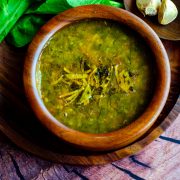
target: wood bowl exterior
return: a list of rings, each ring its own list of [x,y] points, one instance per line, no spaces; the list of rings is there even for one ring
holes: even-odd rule
[[[167,54],[160,40],[156,34],[144,21],[132,14],[124,10],[112,7],[97,5],[90,5],[74,8],[66,11],[54,17],[46,24],[39,31],[29,47],[26,58],[24,68],[24,85],[26,94],[31,106],[41,123],[46,126],[49,130],[60,138],[69,143],[81,148],[97,151],[117,149],[130,144],[136,140],[149,130],[156,120],[164,106],[169,92],[170,84],[170,68]],[[63,125],[52,116],[45,107],[37,92],[35,79],[36,63],[43,47],[47,41],[54,33],[67,25],[79,20],[88,19],[93,19],[93,18],[114,20],[131,28],[140,34],[145,40],[151,49],[154,55],[157,68],[157,81],[154,95],[149,105],[144,113],[139,118],[129,125],[116,131],[104,134],[92,134],[80,132],[69,128]]]

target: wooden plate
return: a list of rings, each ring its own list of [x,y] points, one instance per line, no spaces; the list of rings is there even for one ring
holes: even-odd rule
[[[126,156],[131,155],[139,151],[159,136],[166,128],[170,126],[180,111],[180,99],[179,95],[180,91],[180,43],[178,42],[163,41],[168,53],[171,65],[172,75],[172,79],[171,88],[168,100],[164,109],[156,123],[143,137],[133,144],[124,148],[115,151],[100,153],[96,153],[75,149],[61,141],[45,129],[39,122],[33,114],[26,100],[24,93],[22,76],[24,60],[26,49],[18,49],[8,46],[5,42],[0,45],[0,130],[19,147],[31,153],[51,161],[69,164],[89,165],[102,164],[118,160]]]
[[[136,0],[124,0],[125,8],[127,10],[133,13],[142,19],[154,29],[154,30],[158,35],[161,38],[169,40],[180,40],[180,11],[178,15],[178,16],[174,21],[167,25],[161,25],[158,23],[157,16],[150,17],[148,16],[144,17],[137,8],[136,5]],[[173,0],[178,10],[179,12],[180,10],[180,1],[178,0]]]

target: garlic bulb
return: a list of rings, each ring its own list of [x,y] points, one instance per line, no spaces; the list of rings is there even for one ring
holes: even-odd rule
[[[157,14],[158,10],[158,8],[159,8],[161,4],[161,0],[136,0],[136,4],[138,8],[143,14],[144,15],[155,16]]]
[[[170,0],[162,0],[162,3],[159,9],[158,16],[158,20],[160,24],[164,25],[168,24],[174,20],[177,16],[178,15],[178,11],[174,3]]]

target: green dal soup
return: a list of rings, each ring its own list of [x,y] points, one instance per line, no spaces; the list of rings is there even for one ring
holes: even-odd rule
[[[105,133],[113,131],[123,127],[133,122],[136,118],[140,116],[147,106],[152,96],[153,84],[153,69],[151,63],[152,59],[150,50],[140,36],[131,30],[113,21],[99,20],[85,20],[70,25],[55,33],[47,43],[43,49],[38,61],[36,72],[36,82],[39,94],[49,112],[58,120],[66,126],[79,131],[93,133]]]

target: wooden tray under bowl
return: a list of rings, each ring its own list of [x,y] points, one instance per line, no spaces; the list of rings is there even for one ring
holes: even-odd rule
[[[128,146],[118,150],[109,152],[101,152],[97,153],[80,150],[73,148],[69,145],[61,141],[45,129],[39,122],[34,115],[27,101],[24,93],[22,76],[24,60],[26,49],[18,49],[8,46],[5,42],[0,45],[0,130],[14,143],[21,148],[31,153],[51,161],[69,164],[84,165],[104,164],[110,162],[118,160],[124,157],[135,153],[150,143],[166,130],[171,124],[180,112],[180,72],[180,42],[163,41],[169,56],[171,66],[172,78],[170,93],[166,104],[161,114],[151,129],[140,139],[134,143]]]

